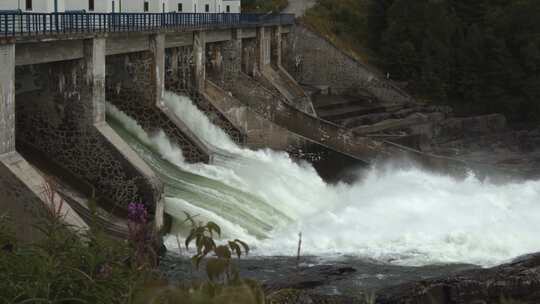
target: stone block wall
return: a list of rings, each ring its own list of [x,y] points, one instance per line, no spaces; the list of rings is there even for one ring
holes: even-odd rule
[[[166,66],[165,89],[183,95],[189,96],[196,106],[207,115],[211,122],[219,127],[227,133],[236,143],[241,144],[245,143],[245,134],[217,108],[202,94],[196,90],[193,85],[193,73],[194,69],[193,50],[191,47],[181,47],[166,49]],[[210,77],[220,79],[224,79],[224,77],[232,77],[226,70],[232,69],[226,60],[222,66],[222,76],[214,77],[212,72],[206,73]],[[213,44],[216,51],[222,52],[221,50],[230,44],[226,43]],[[238,63],[240,59],[239,56],[236,56]]]
[[[354,94],[360,90],[366,90],[381,101],[388,102],[406,102],[411,101],[411,97],[400,89],[371,71],[364,65],[340,50],[325,38],[300,25],[293,27],[283,43],[284,50],[283,55],[285,67],[294,78],[301,83],[311,85],[328,85],[333,94]]]
[[[177,92],[186,92],[185,94],[193,89],[194,77],[193,73],[194,69],[193,47],[189,46],[185,46],[166,49],[165,58],[165,89]]]
[[[56,63],[22,66],[16,68],[16,84],[17,90],[16,101],[17,150],[39,155],[44,159],[67,172],[84,183],[92,185],[98,198],[114,205],[109,207],[120,211],[125,209],[130,202],[141,201],[149,205],[152,211],[159,198],[159,190],[146,180],[100,132],[94,125],[96,112],[94,101],[94,86],[87,83],[89,65],[83,59]]]
[[[155,72],[155,63],[154,56],[149,52],[138,52],[126,54],[109,56],[106,59],[107,70],[106,85],[106,92],[107,100],[113,104],[126,114],[136,120],[142,127],[146,131],[151,134],[161,130],[170,138],[182,149],[185,159],[189,162],[209,162],[209,156],[206,151],[188,135],[161,109],[157,105],[158,101],[155,96],[155,88],[157,85],[153,76]]]

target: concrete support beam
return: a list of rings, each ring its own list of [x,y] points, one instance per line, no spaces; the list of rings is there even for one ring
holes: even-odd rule
[[[270,37],[266,33],[266,28],[262,27],[258,27],[256,34],[257,34],[256,39],[256,62],[259,72],[263,70],[264,66],[271,64],[271,48]]]
[[[264,65],[265,49],[265,28],[263,27],[258,27],[256,31],[256,49],[255,53],[256,67],[257,68],[259,72],[263,70]]]
[[[150,36],[150,51],[153,57],[153,63],[154,67],[152,71],[151,70],[152,76],[151,81],[154,82],[154,99],[157,105],[161,105],[164,94],[165,88],[165,34],[158,34]]]
[[[236,70],[236,72],[241,72],[241,66],[242,46],[242,40],[243,30],[241,29],[233,29],[232,37],[231,42],[231,47],[234,51],[237,54],[234,54],[236,58],[236,61],[237,65],[235,66]]]
[[[205,66],[206,62],[205,54],[206,46],[206,33],[202,31],[194,32],[193,45],[193,56],[195,65],[194,80],[194,85],[196,89],[200,92],[204,91],[206,76]]]
[[[7,44],[5,45],[0,45],[0,155],[15,151],[15,44]]]
[[[282,27],[280,26],[276,26],[272,28],[271,53],[272,55],[271,60],[272,64],[277,67],[281,67],[282,57],[282,37],[281,33],[282,31]]]
[[[170,61],[171,67],[170,65],[171,75],[176,76],[178,75],[179,61],[179,52],[178,48],[175,47],[171,49],[170,54]]]
[[[84,40],[84,58],[86,69],[85,85],[89,91],[89,99],[92,115],[86,118],[90,119],[89,124],[95,124],[105,122],[106,117],[105,96],[105,64],[106,40],[102,38]]]

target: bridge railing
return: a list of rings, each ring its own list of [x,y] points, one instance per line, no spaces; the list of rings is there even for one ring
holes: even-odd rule
[[[50,35],[78,33],[121,32],[152,31],[163,29],[181,29],[208,28],[267,25],[282,25],[294,23],[294,14],[247,14],[217,13],[92,13],[78,12],[56,13],[30,13],[9,11],[11,12],[0,12],[0,36],[8,37]]]

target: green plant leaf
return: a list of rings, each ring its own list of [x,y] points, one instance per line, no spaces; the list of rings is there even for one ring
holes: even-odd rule
[[[211,234],[213,230],[214,231],[219,235],[217,236],[221,236],[221,228],[216,223],[209,221],[211,222],[208,222],[206,226],[207,226]]]
[[[246,254],[247,256],[249,253],[249,246],[244,242],[238,239],[235,239],[234,242],[238,243],[243,247]]]
[[[240,246],[236,243],[231,241],[228,242],[230,248],[237,254],[238,258],[242,257],[241,256],[241,252],[242,254]]]
[[[211,237],[205,236],[202,241],[202,245],[204,249],[203,252],[206,254],[216,249],[216,245],[214,241]]]
[[[186,216],[186,220],[183,222],[189,221],[192,226],[196,226],[196,223],[193,217],[194,216],[191,216],[188,212],[184,211],[183,212]]]
[[[191,229],[190,233],[186,239],[185,242],[186,249],[189,249],[189,245],[194,238],[195,238],[195,233],[194,235],[195,229]]]

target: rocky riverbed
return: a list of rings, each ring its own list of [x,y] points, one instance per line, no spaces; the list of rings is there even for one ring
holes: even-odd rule
[[[436,304],[471,303],[479,304],[498,303],[502,298],[517,300],[521,303],[540,304],[540,253],[521,257],[509,263],[490,268],[481,268],[473,265],[459,264],[434,265],[418,267],[399,266],[391,264],[351,257],[344,257],[328,259],[317,257],[303,257],[298,265],[295,257],[258,257],[243,259],[237,263],[243,277],[255,279],[262,283],[267,294],[277,303],[365,303],[370,301],[383,304],[406,303],[432,303]],[[161,269],[171,281],[179,281],[192,278],[204,278],[204,273],[193,269],[189,260],[170,252],[161,264]]]

